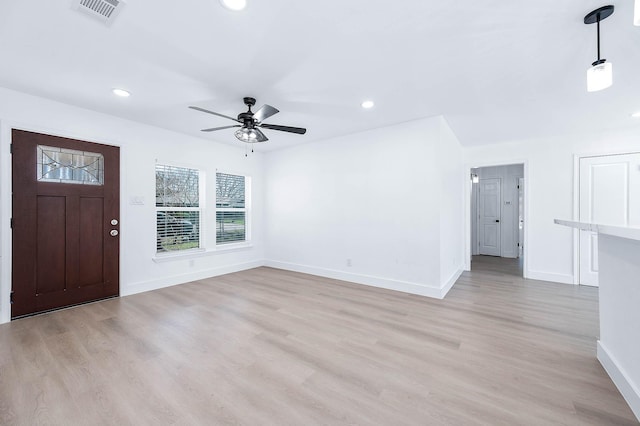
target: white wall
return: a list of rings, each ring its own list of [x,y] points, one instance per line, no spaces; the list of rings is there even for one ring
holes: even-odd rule
[[[480,179],[486,179],[497,178],[501,179],[501,214],[500,218],[501,244],[501,257],[514,258],[518,257],[518,188],[518,178],[524,177],[524,166],[521,164],[484,167],[473,169]],[[471,226],[472,254],[479,254],[478,245],[478,230],[477,228],[478,206],[477,198],[479,185],[474,183],[471,197],[472,215]]]
[[[443,297],[449,279],[462,269],[462,216],[461,212],[463,184],[455,175],[462,172],[461,148],[443,118],[437,117],[331,139],[266,154],[266,217],[267,265],[435,297]],[[441,265],[441,252],[445,253],[446,258]],[[443,173],[448,177],[443,187]]]
[[[574,284],[574,237],[571,229],[554,225],[553,219],[575,219],[574,202],[574,178],[575,156],[611,154],[640,151],[640,140],[637,129],[621,132],[609,132],[605,134],[590,134],[544,139],[526,140],[509,143],[466,148],[464,152],[466,169],[491,165],[525,163],[525,277],[530,278]],[[466,242],[470,241],[470,227],[467,228]],[[470,256],[470,247],[468,243],[466,256]],[[466,212],[470,211],[470,206],[467,202]]]
[[[0,88],[0,252],[0,323],[10,319],[9,295],[11,286],[11,235],[9,222],[11,215],[11,158],[9,151],[11,128],[16,128],[112,145],[121,146],[121,225],[120,242],[121,255],[120,294],[125,295],[262,265],[264,256],[262,212],[263,208],[263,158],[258,152],[245,158],[243,149],[216,143],[137,123],[5,89]],[[231,251],[221,251],[194,258],[158,263],[153,261],[156,248],[155,210],[155,161],[199,168],[205,172],[208,204],[206,212],[209,237],[205,248],[215,249],[214,182],[216,168],[252,176],[253,225],[252,247]],[[128,201],[135,196],[145,197],[145,205],[133,205]]]
[[[463,150],[457,138],[444,119],[441,121],[438,148],[437,162],[439,179],[440,227],[440,283],[445,287],[446,291],[451,288],[459,276],[463,268],[464,242],[464,229],[465,183],[466,175],[463,163]]]

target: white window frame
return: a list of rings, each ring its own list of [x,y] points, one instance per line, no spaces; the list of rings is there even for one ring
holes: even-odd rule
[[[216,224],[215,243],[217,250],[232,249],[241,246],[250,246],[251,242],[252,227],[251,212],[251,176],[233,171],[221,170],[216,169],[215,186],[215,193],[216,197],[215,202],[215,206],[214,219]],[[224,174],[244,177],[245,183],[244,194],[245,208],[218,207],[217,193],[218,183],[218,174]],[[218,242],[217,237],[217,212],[244,212],[245,228],[245,239],[241,241],[227,242]]]
[[[157,172],[157,167],[160,166],[185,169],[194,170],[198,171],[198,207],[171,207],[157,206],[154,199],[155,214],[156,218],[155,222],[156,248],[155,256],[158,258],[167,257],[183,256],[199,252],[205,251],[204,241],[205,241],[206,230],[204,224],[205,222],[204,217],[206,212],[205,207],[205,187],[206,177],[205,172],[196,166],[156,161],[154,168],[154,179]],[[194,211],[199,213],[198,222],[198,247],[177,250],[157,251],[157,216],[158,212],[167,212],[169,211]]]

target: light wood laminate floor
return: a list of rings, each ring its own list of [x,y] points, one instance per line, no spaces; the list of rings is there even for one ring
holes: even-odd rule
[[[223,424],[274,425],[358,424],[369,425],[632,425],[638,422],[594,356],[598,332],[597,289],[525,280],[494,267],[483,269],[479,263],[461,277],[444,301],[263,267],[132,296],[114,299],[24,319],[0,326],[0,424],[5,425],[130,425],[216,425]]]
[[[510,275],[518,277],[523,277],[523,258],[508,258],[480,255],[472,256],[471,270],[474,272],[476,271],[489,273],[493,272],[504,276],[508,276]]]

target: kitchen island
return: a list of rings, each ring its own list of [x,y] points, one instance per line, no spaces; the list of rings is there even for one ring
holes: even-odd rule
[[[638,419],[640,419],[640,228],[630,228],[561,220],[556,219],[554,223],[578,229],[598,232],[599,294],[600,338],[597,345],[597,358],[614,382]]]

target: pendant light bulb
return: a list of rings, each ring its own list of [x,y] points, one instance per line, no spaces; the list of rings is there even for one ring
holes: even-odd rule
[[[597,62],[587,70],[587,92],[593,92],[602,90],[611,86],[613,82],[612,62],[605,62],[597,63]]]

